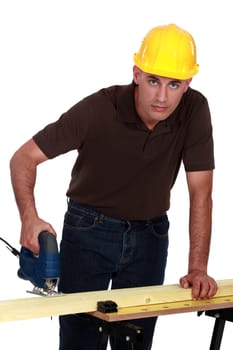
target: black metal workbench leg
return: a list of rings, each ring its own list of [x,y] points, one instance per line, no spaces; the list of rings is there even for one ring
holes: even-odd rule
[[[104,334],[100,329],[100,332],[98,344],[98,350],[106,350],[108,339],[108,335]]]
[[[221,345],[222,338],[225,325],[225,323],[226,321],[220,318],[216,318],[213,332],[210,346],[210,350],[219,350]]]

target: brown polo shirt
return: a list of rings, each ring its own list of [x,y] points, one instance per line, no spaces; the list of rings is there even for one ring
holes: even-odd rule
[[[136,220],[149,219],[158,216],[169,209],[170,201],[170,191],[176,179],[182,161],[186,171],[193,171],[210,170],[214,168],[214,161],[211,119],[207,99],[200,93],[190,88],[183,96],[179,105],[176,109],[165,121],[159,122],[153,131],[148,130],[137,114],[134,103],[133,84],[123,86],[115,86],[103,89],[82,100],[65,113],[55,122],[47,126],[32,138],[49,159],[72,150],[78,150],[78,155],[72,171],[71,181],[66,195],[78,203],[88,205],[107,215],[117,218]]]

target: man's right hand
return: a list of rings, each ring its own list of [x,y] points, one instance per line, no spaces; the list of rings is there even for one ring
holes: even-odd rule
[[[22,246],[28,249],[38,256],[39,253],[39,243],[38,238],[39,234],[43,231],[47,231],[54,234],[56,237],[56,233],[52,225],[45,221],[39,218],[32,219],[29,220],[31,221],[26,221],[22,222],[21,232],[20,243]]]

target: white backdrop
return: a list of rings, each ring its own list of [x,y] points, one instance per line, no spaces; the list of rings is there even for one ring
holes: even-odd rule
[[[217,279],[225,279],[232,278],[232,229],[227,219],[231,216],[231,207],[229,199],[232,195],[231,176],[231,152],[233,145],[229,109],[232,98],[232,29],[231,1],[206,0],[201,3],[184,0],[165,0],[161,1],[143,0],[126,1],[94,0],[77,1],[65,0],[1,0],[0,5],[0,44],[1,48],[0,65],[0,80],[1,146],[0,150],[1,170],[0,192],[1,196],[1,227],[0,236],[6,239],[18,249],[20,223],[10,183],[9,168],[9,160],[15,150],[38,130],[48,123],[56,119],[65,111],[84,96],[108,85],[129,83],[132,78],[133,53],[138,49],[143,37],[151,27],[162,24],[175,23],[191,32],[196,40],[198,61],[200,70],[191,85],[207,96],[211,108],[215,140],[216,167],[214,181],[214,206],[212,247],[209,265],[209,273]],[[64,211],[66,207],[65,195],[75,154],[71,153],[39,166],[37,187],[36,188],[37,204],[40,216],[52,223],[60,237]],[[173,348],[183,350],[208,349],[214,323],[214,319],[203,316],[199,318],[195,313],[159,317],[153,349],[161,350]],[[186,273],[188,248],[188,198],[183,169],[182,168],[172,194],[171,208],[169,213],[171,222],[169,258],[165,284],[177,283],[180,277]],[[0,336],[1,348],[8,350],[16,348],[27,350],[58,349],[58,329],[57,318],[4,323],[0,325]],[[0,243],[0,300],[29,296],[25,292],[32,287],[17,277],[18,260]],[[227,324],[221,350],[228,350],[232,348],[232,324]]]

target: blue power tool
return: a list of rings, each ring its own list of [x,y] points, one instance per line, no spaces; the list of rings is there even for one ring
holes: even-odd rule
[[[40,248],[38,257],[29,250],[23,247],[21,249],[19,257],[19,261],[20,267],[18,271],[18,276],[25,280],[29,280],[34,286],[32,293],[43,295],[47,295],[56,294],[55,289],[59,279],[60,275],[60,262],[58,248],[56,238],[53,234],[49,232],[44,231],[39,234],[39,244]]]
[[[51,232],[44,231],[39,234],[39,245],[40,247],[38,256],[36,255],[26,248],[21,247],[20,253],[8,243],[5,240],[1,239],[3,241],[7,244],[7,248],[15,255],[19,257],[19,265],[18,276],[22,279],[30,281],[34,287],[31,293],[41,295],[49,295],[60,294],[55,291],[60,275],[60,261],[57,242],[55,237]]]

